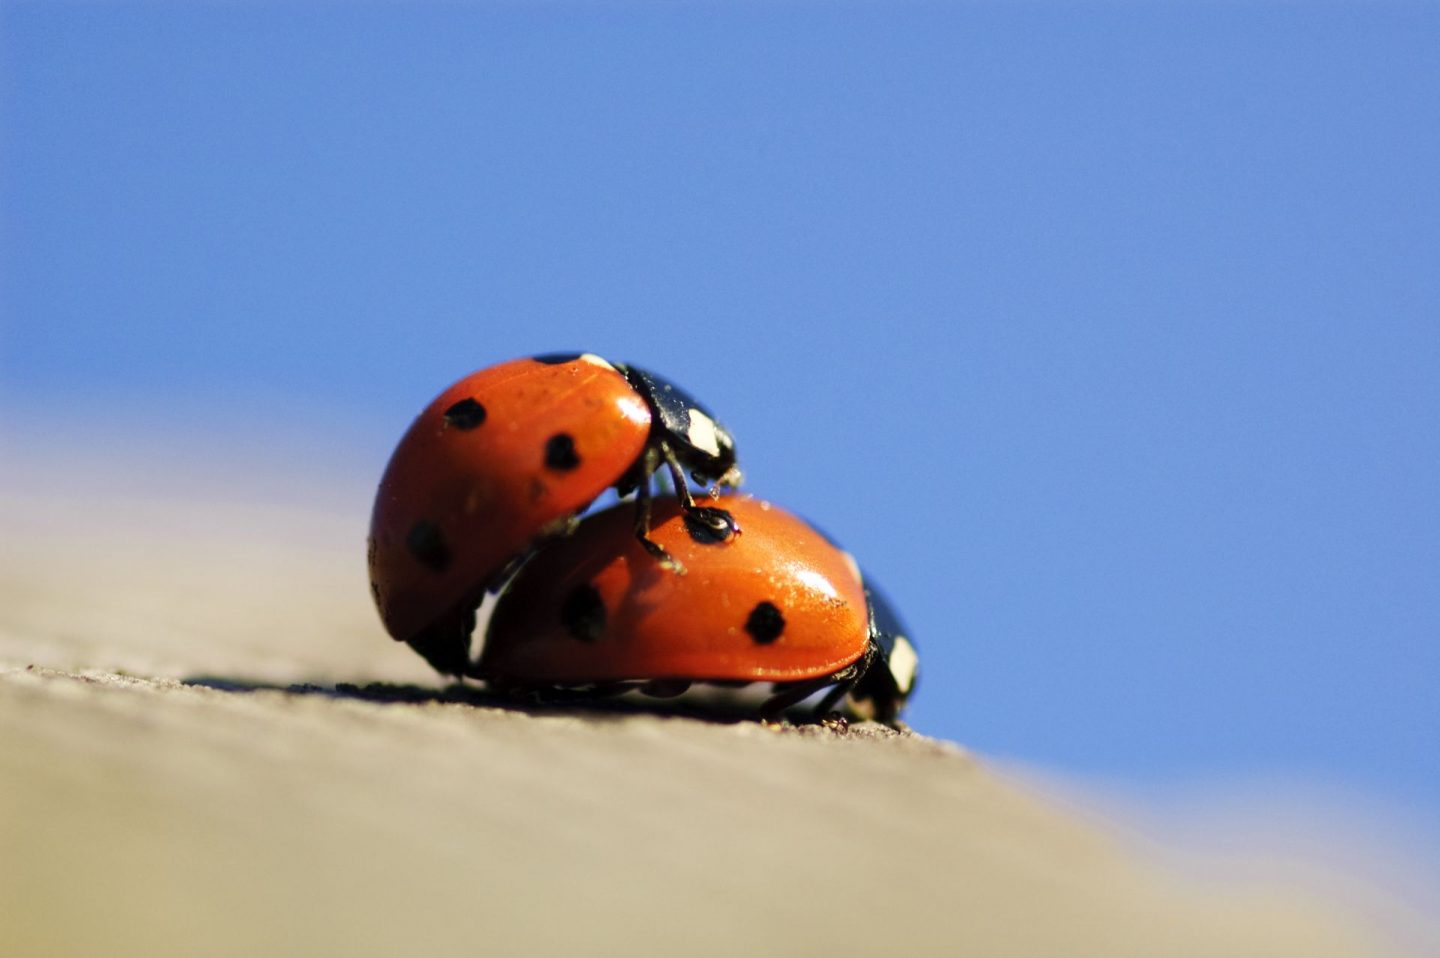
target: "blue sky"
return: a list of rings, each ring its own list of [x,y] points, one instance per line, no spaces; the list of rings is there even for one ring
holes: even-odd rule
[[[1440,7],[1415,4],[661,4],[225,5],[8,3],[0,20],[0,402],[38,430],[103,417],[107,436],[214,430],[311,436],[304,468],[378,474],[398,434],[432,394],[463,373],[516,355],[581,347],[659,370],[705,400],[737,434],[750,489],[811,517],[854,550],[900,605],[921,644],[924,680],[910,717],[919,729],[1017,760],[1143,784],[1281,777],[1346,785],[1433,812],[1440,795],[1440,481]]]

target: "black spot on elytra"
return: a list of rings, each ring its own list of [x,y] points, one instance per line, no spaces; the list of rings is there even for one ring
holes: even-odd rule
[[[577,453],[573,438],[567,433],[562,432],[552,436],[545,442],[544,463],[550,469],[560,471],[571,471],[580,464],[580,458]]]
[[[785,621],[779,609],[769,601],[761,601],[752,610],[745,624],[745,629],[757,644],[768,644],[775,641],[783,633]]]
[[[724,509],[709,507],[699,507],[684,514],[684,522],[687,532],[695,543],[706,545],[720,544],[732,538],[738,530],[732,514]]]
[[[600,595],[593,585],[585,583],[574,588],[564,599],[561,609],[561,620],[567,631],[573,638],[586,642],[593,642],[599,639],[605,630],[606,622],[606,610]]]
[[[448,568],[452,560],[452,554],[437,526],[433,523],[422,519],[414,524],[406,538],[406,547],[414,558],[426,568],[438,573],[443,572]]]
[[[467,398],[456,402],[448,408],[444,414],[444,418],[447,424],[461,430],[468,430],[478,427],[485,421],[487,414],[485,407],[473,398]]]
[[[579,352],[573,352],[569,353],[552,353],[537,355],[532,357],[534,361],[548,365],[559,365],[578,360],[584,354]]]

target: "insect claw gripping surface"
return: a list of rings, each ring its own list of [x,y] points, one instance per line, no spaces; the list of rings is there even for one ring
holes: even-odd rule
[[[645,549],[657,562],[662,568],[677,575],[685,575],[687,570],[683,564],[657,543],[645,536],[639,536],[638,540]]]
[[[695,506],[684,511],[684,522],[690,536],[694,541],[709,544],[724,543],[740,531],[731,513],[721,508]]]

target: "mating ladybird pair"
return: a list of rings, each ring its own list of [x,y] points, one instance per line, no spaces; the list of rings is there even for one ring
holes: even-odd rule
[[[448,388],[423,411],[398,444],[382,479],[373,512],[369,545],[370,586],[386,629],[444,674],[481,679],[497,691],[521,693],[574,688],[598,695],[635,688],[653,695],[676,695],[692,684],[775,684],[761,712],[771,717],[827,689],[812,712],[822,716],[842,702],[851,714],[894,723],[914,682],[916,657],[893,610],[863,578],[852,558],[803,521],[766,502],[735,494],[697,504],[688,480],[716,489],[739,486],[734,440],[708,411],[679,388],[644,370],[583,353],[519,359],[471,374]],[[487,592],[499,592],[477,662],[470,657],[476,610]],[[636,501],[576,518],[611,487]],[[675,496],[652,497],[652,477],[667,469]]]

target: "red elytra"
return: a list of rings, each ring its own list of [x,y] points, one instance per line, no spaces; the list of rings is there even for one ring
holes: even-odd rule
[[[414,421],[393,454],[382,479],[372,514],[368,555],[372,591],[384,625],[394,639],[407,641],[441,672],[459,674],[466,670],[473,612],[487,588],[494,586],[513,561],[628,473],[646,447],[653,418],[645,400],[611,364],[589,355],[567,359],[518,359],[473,373],[444,390]]]
[[[686,566],[687,574],[678,575],[659,567],[634,538],[630,511],[619,506],[583,519],[572,536],[548,544],[521,569],[496,604],[475,674],[497,686],[522,687],[655,679],[794,682],[831,676],[861,659],[871,644],[865,590],[852,559],[797,517],[759,499],[732,495],[711,504],[731,514],[738,532],[720,541],[689,523],[673,498],[656,502],[651,536]]]

